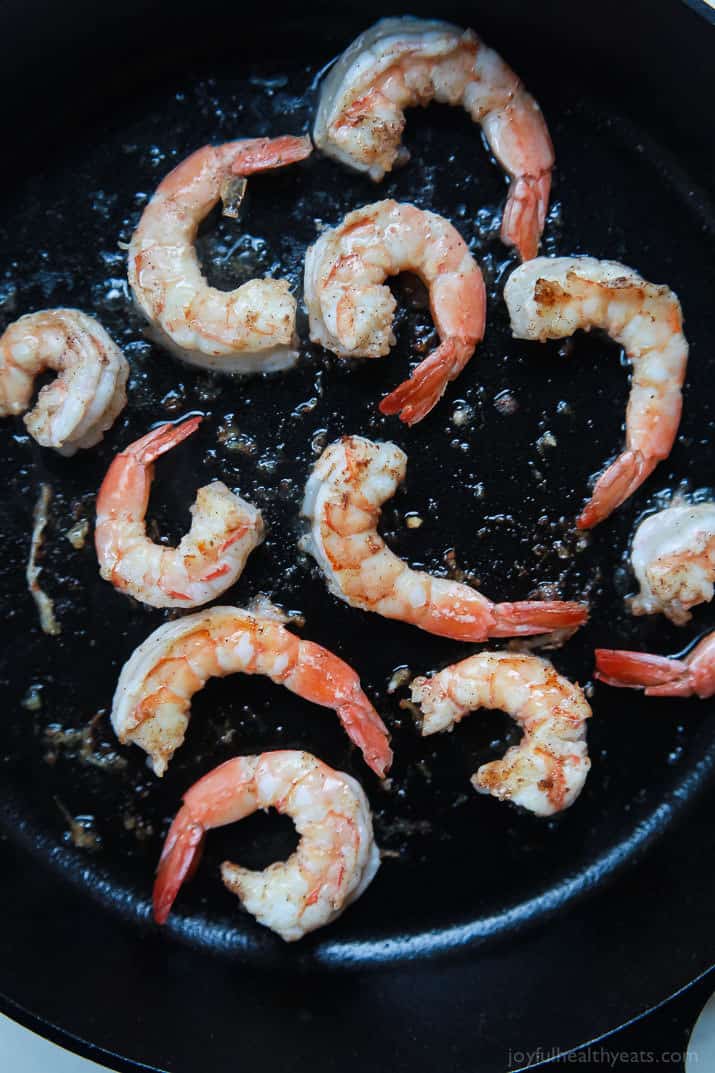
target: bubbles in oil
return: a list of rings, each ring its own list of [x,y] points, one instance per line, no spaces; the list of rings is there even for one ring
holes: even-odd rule
[[[394,440],[409,454],[408,482],[385,521],[385,534],[399,554],[437,574],[479,584],[490,599],[590,598],[593,624],[554,655],[558,668],[586,683],[594,703],[592,796],[578,806],[599,831],[602,817],[639,808],[634,791],[656,773],[685,766],[693,721],[686,721],[682,742],[659,720],[644,743],[629,708],[619,713],[617,736],[604,713],[624,701],[589,683],[594,643],[616,641],[675,651],[684,639],[660,623],[632,622],[615,578],[634,520],[657,488],[702,488],[709,479],[702,440],[710,429],[709,340],[701,337],[711,300],[688,294],[695,355],[692,392],[702,402],[687,415],[670,467],[599,531],[581,535],[572,526],[590,476],[621,443],[627,384],[617,360],[599,341],[577,338],[560,347],[512,341],[500,291],[516,260],[499,240],[504,177],[482,151],[467,119],[438,109],[410,113],[406,135],[412,159],[378,188],[317,154],[301,166],[251,180],[244,216],[237,222],[211,217],[198,241],[200,258],[214,285],[227,289],[256,274],[286,278],[300,301],[305,246],[357,205],[393,195],[450,217],[482,265],[488,293],[487,333],[475,356],[431,416],[411,431],[376,412],[379,400],[436,342],[424,287],[398,279],[397,346],[387,359],[361,364],[339,361],[311,344],[303,318],[299,366],[282,376],[245,380],[201,373],[182,365],[147,338],[126,286],[125,246],[157,182],[195,147],[224,138],[307,129],[313,113],[308,90],[314,71],[265,72],[250,80],[214,79],[181,85],[137,106],[136,120],[117,134],[106,132],[48,176],[42,192],[20,192],[0,230],[0,311],[5,321],[48,304],[75,305],[97,314],[131,361],[130,406],[99,449],[69,462],[42,453],[16,423],[3,445],[9,530],[20,535],[0,568],[15,635],[9,655],[21,680],[22,721],[3,726],[2,754],[17,758],[17,779],[26,778],[35,758],[46,755],[42,793],[63,796],[66,779],[78,788],[57,816],[56,832],[76,838],[145,896],[166,822],[187,784],[238,751],[300,745],[358,776],[371,794],[382,848],[409,863],[426,861],[425,883],[435,866],[435,838],[462,847],[439,861],[453,871],[478,822],[483,851],[499,862],[535,846],[547,861],[579,852],[557,828],[532,832],[528,819],[474,798],[467,781],[471,768],[506,747],[511,731],[502,726],[481,739],[478,718],[433,745],[418,737],[411,716],[399,707],[410,677],[464,657],[464,646],[348,608],[328,592],[313,563],[298,553],[300,503],[309,467],[332,440],[347,432]],[[354,664],[393,734],[396,758],[389,791],[377,787],[326,714],[300,707],[253,681],[208,686],[205,709],[197,696],[190,736],[163,785],[147,774],[139,749],[117,747],[110,730],[87,743],[85,728],[98,709],[109,705],[119,669],[134,647],[169,616],[141,608],[99,580],[92,550],[92,506],[79,521],[70,504],[95,495],[112,456],[155,423],[194,410],[207,414],[195,444],[158,464],[149,513],[161,534],[185,532],[195,489],[211,479],[226,479],[265,511],[269,535],[226,600],[243,606],[260,590],[304,616],[304,635],[334,648]],[[689,263],[697,263],[697,248],[653,235],[646,255],[642,236],[625,220],[604,220],[582,203],[566,125],[557,150],[562,176],[547,218],[541,253],[596,252],[639,264],[647,255],[668,279],[673,247]],[[59,642],[39,637],[22,585],[28,512],[41,479],[56,490],[43,570],[67,630]],[[628,150],[609,152],[589,151],[589,166],[605,193],[624,180]],[[639,172],[662,222],[681,218],[672,196]],[[88,755],[110,758],[104,768],[87,761]],[[570,132],[582,158],[582,133]],[[637,734],[639,758],[628,752]],[[606,137],[590,126],[589,139]]]

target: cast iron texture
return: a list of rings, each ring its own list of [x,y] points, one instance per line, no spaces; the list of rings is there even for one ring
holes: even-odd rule
[[[210,220],[200,242],[206,270],[218,286],[268,271],[288,277],[299,291],[304,246],[352,207],[388,195],[415,202],[452,218],[482,264],[490,295],[488,338],[434,414],[411,432],[375,411],[381,394],[401,379],[417,349],[433,342],[423,292],[408,279],[399,281],[398,345],[390,358],[352,368],[306,343],[298,369],[277,379],[221,380],[187,369],[147,342],[127,294],[122,250],[149,194],[172,164],[198,145],[245,135],[300,132],[310,124],[313,75],[374,13],[271,27],[269,51],[258,21],[219,48],[231,16],[182,37],[183,10],[134,12],[130,4],[90,32],[78,3],[71,69],[45,61],[39,129],[53,115],[55,131],[22,147],[28,171],[6,173],[6,222],[0,234],[2,323],[32,309],[69,303],[97,313],[131,361],[130,406],[100,448],[67,462],[39,448],[8,422],[1,445],[7,492],[3,505],[6,717],[0,731],[3,825],[20,852],[31,892],[46,901],[54,923],[32,957],[46,974],[49,944],[96,980],[98,937],[109,932],[118,962],[139,956],[160,1009],[111,981],[112,1002],[89,1008],[94,1036],[61,990],[50,1007],[25,989],[10,957],[7,997],[88,1040],[155,1065],[183,1071],[197,1061],[179,1028],[162,1050],[152,1032],[127,1030],[127,1015],[184,1023],[178,991],[190,978],[235,1026],[231,998],[200,980],[248,979],[267,1004],[258,1031],[288,998],[294,972],[309,972],[310,987],[359,1024],[379,995],[369,990],[363,1015],[351,999],[368,965],[383,965],[385,986],[399,989],[400,962],[449,952],[462,962],[407,971],[416,982],[409,1057],[429,1027],[438,1042],[445,1018],[428,1027],[422,1011],[447,994],[464,1033],[465,1009],[454,999],[500,964],[502,1014],[519,957],[538,937],[557,962],[579,948],[568,926],[600,908],[610,953],[632,933],[604,909],[607,899],[626,899],[624,881],[568,917],[563,906],[611,877],[674,824],[711,772],[713,705],[646,701],[631,693],[597,688],[590,736],[593,771],[576,807],[548,824],[471,793],[467,774],[515,740],[506,716],[474,715],[452,735],[422,742],[386,684],[397,665],[421,674],[471,650],[348,608],[330,597],[310,561],[297,553],[298,509],[306,473],[322,446],[344,432],[394,438],[409,454],[408,484],[386,512],[382,531],[399,554],[438,573],[455,560],[494,599],[525,598],[538,589],[592,600],[592,624],[553,658],[559,669],[585,683],[597,643],[677,651],[713,624],[713,612],[701,610],[688,630],[627,616],[622,598],[631,588],[623,557],[635,521],[667,489],[711,490],[712,364],[709,324],[713,221],[698,184],[708,177],[702,131],[692,127],[706,24],[684,8],[665,4],[629,37],[641,70],[637,96],[624,88],[620,37],[606,55],[596,28],[587,47],[575,34],[564,5],[510,22],[505,11],[439,12],[478,29],[524,76],[546,113],[557,151],[556,182],[542,251],[614,257],[675,288],[683,302],[692,355],[681,435],[671,457],[616,516],[582,541],[571,528],[590,476],[620,447],[628,383],[615,347],[596,335],[553,347],[512,342],[500,294],[513,262],[497,237],[504,182],[463,113],[441,107],[410,115],[406,139],[413,161],[378,187],[317,156],[304,165],[255,180],[242,224]],[[117,750],[106,717],[118,670],[133,649],[165,616],[134,604],[98,579],[92,544],[76,552],[63,536],[77,518],[92,516],[92,497],[113,454],[157,421],[197,410],[207,415],[199,434],[159,465],[150,513],[169,540],[183,532],[196,487],[218,476],[263,508],[270,536],[223,602],[243,603],[259,590],[307,617],[301,634],[326,644],[354,664],[393,732],[396,760],[390,790],[382,789],[349,747],[334,718],[261,681],[237,677],[211,684],[195,699],[189,736],[162,783],[147,773],[139,750]],[[212,837],[198,878],[183,891],[168,930],[159,936],[147,922],[151,876],[166,824],[185,788],[206,770],[235,753],[296,745],[361,778],[373,801],[379,843],[391,852],[371,890],[332,928],[289,949],[242,914],[217,878],[217,863],[228,854],[257,867],[286,852],[293,834],[273,817],[259,817]],[[554,1020],[542,1032],[565,1047],[632,1015],[707,967],[685,943],[605,1021]],[[32,506],[42,480],[54,489],[43,574],[64,629],[59,640],[41,635],[23,580]],[[453,1068],[482,1040],[484,1061],[518,1029],[487,1008],[498,987],[479,994],[490,1031],[467,1037]],[[677,48],[693,69],[676,116],[662,91]],[[69,845],[66,816],[81,817],[94,852]],[[141,29],[142,57],[129,81],[121,50]],[[328,1038],[294,1006],[285,1023],[305,1020],[329,1069]],[[23,145],[37,78],[9,136]],[[72,924],[74,898],[58,877],[80,888],[87,935]],[[532,1027],[555,1012],[544,1002],[518,1014]],[[94,79],[95,100],[75,97],[77,70]],[[520,947],[514,937],[526,923],[540,926]],[[280,997],[268,969],[280,970],[288,990]],[[407,511],[425,519],[419,530],[404,526]],[[347,970],[340,984],[325,982],[332,968]],[[222,968],[201,947],[227,956]],[[8,922],[8,944],[24,930]],[[114,1036],[110,1007],[121,1006]]]

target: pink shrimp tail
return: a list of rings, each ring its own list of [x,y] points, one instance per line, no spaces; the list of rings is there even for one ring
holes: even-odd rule
[[[411,426],[423,419],[434,407],[442,396],[449,380],[449,375],[457,350],[457,340],[447,339],[415,369],[411,376],[382,400],[379,405],[380,412],[386,415],[393,415],[399,413],[401,421]]]
[[[380,412],[387,415],[399,414],[402,421],[411,426],[422,420],[435,406],[443,394],[448,383],[459,375],[471,358],[478,343],[484,336],[486,320],[486,293],[482,273],[478,270],[465,273],[444,273],[435,280],[431,288],[432,314],[442,342],[414,371],[410,377],[383,399],[379,405]]]
[[[142,465],[149,465],[160,456],[172,449],[195,432],[202,420],[202,416],[193,416],[179,424],[166,423],[152,430],[144,436],[127,447],[122,454],[129,454]]]
[[[374,708],[359,698],[341,703],[337,710],[341,723],[350,739],[360,750],[368,766],[380,778],[384,778],[391,767],[393,755],[388,743],[387,730]]]
[[[630,688],[645,688],[646,695],[677,696],[688,695],[693,692],[692,676],[686,663],[679,660],[647,653],[621,650],[595,649],[596,667],[596,678],[611,686]]]
[[[494,604],[476,590],[464,585],[459,585],[459,594],[453,592],[448,605],[444,604],[422,610],[415,624],[436,635],[462,641],[477,643],[492,637],[505,637],[546,633],[556,629],[576,628],[588,620],[588,607],[575,602],[553,601],[549,602],[531,601]]]
[[[118,514],[122,514],[124,500],[141,502],[143,495],[148,499],[148,489],[151,482],[150,465],[156,458],[170,450],[193,433],[201,422],[201,416],[194,416],[177,425],[166,423],[154,429],[128,446],[114,458],[100,486],[96,502],[97,522],[95,530],[95,546],[101,564],[107,561],[114,555],[116,536],[113,520]],[[113,579],[115,586],[121,587],[121,580]]]
[[[551,175],[550,171],[538,176],[521,176],[514,179],[510,185],[502,220],[501,237],[503,242],[516,248],[523,262],[533,259],[537,254],[548,206],[551,184]]]
[[[704,699],[715,695],[715,632],[711,632],[701,641],[695,647],[688,657],[687,662],[691,672],[695,691],[700,698]]]
[[[153,912],[155,921],[159,924],[164,924],[167,920],[178,892],[184,881],[191,878],[200,861],[205,833],[203,826],[195,821],[185,805],[176,816],[167,835],[160,859],[153,890]]]
[[[389,745],[389,737],[386,727],[361,687],[359,677],[349,665],[320,645],[307,641],[301,642],[300,679],[294,690],[307,699],[324,706],[334,708],[349,738],[361,751],[367,764],[382,779],[391,766],[393,755]]]
[[[632,495],[651,473],[659,461],[657,457],[646,458],[640,451],[630,450],[620,455],[612,465],[608,467],[598,480],[591,496],[575,523],[579,529],[590,529],[605,519],[621,504]]]
[[[646,687],[644,691],[647,697],[691,697],[695,693],[701,695],[697,689],[693,675],[690,672],[670,682]]]
[[[380,402],[379,407],[380,412],[386,415],[399,414],[401,420],[410,427],[422,420],[434,407],[442,396],[449,381],[455,378],[462,369],[474,352],[475,342],[448,338],[418,366],[409,378],[401,384]]]
[[[525,601],[495,604],[492,608],[494,624],[489,631],[489,636],[495,637],[526,636],[549,632],[559,629],[577,628],[586,623],[589,615],[588,606],[577,602],[553,600],[555,601]]]
[[[300,137],[292,136],[281,136],[273,138],[260,138],[247,141],[237,152],[231,165],[231,172],[236,175],[246,176],[259,172],[279,168],[305,159],[312,153],[313,145],[308,135]]]

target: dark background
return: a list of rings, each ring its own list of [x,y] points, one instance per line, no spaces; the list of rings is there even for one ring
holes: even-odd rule
[[[132,405],[99,450],[71,464],[38,451],[17,426],[3,441],[5,719],[0,729],[6,862],[0,988],[5,997],[90,1042],[193,1073],[209,1052],[218,1067],[233,1053],[238,1005],[241,1039],[256,1048],[269,1035],[275,1063],[310,1059],[365,1068],[368,1060],[410,1069],[498,1069],[506,1040],[570,1046],[639,1012],[699,972],[710,962],[712,861],[699,793],[710,773],[713,726],[712,704],[652,704],[631,694],[599,688],[591,736],[594,769],[577,808],[547,825],[466,793],[468,772],[511,740],[507,720],[473,719],[448,739],[423,744],[383,687],[393,666],[407,661],[418,671],[458,657],[458,648],[337,605],[295,548],[297,507],[315,436],[353,431],[394,437],[409,451],[411,476],[385,525],[398,553],[437,572],[451,544],[490,597],[527,596],[534,584],[557,581],[564,595],[590,594],[593,625],[554,659],[559,668],[586,681],[594,643],[628,643],[674,652],[712,624],[712,609],[702,609],[688,632],[627,617],[622,556],[637,515],[685,478],[690,489],[712,487],[712,220],[700,189],[711,182],[712,141],[704,103],[712,99],[710,29],[682,4],[608,4],[588,21],[579,5],[488,4],[439,12],[476,28],[516,66],[543,105],[557,143],[558,172],[544,249],[619,257],[682,294],[692,352],[684,426],[673,455],[634,499],[577,552],[571,525],[591,475],[618,446],[628,384],[615,347],[587,337],[570,347],[513,345],[499,300],[510,262],[494,228],[504,183],[462,114],[440,109],[409,118],[413,164],[376,189],[323,160],[256,184],[250,207],[250,241],[236,251],[229,276],[277,266],[299,287],[302,250],[315,233],[315,216],[330,222],[357,202],[395,193],[454,217],[488,273],[491,335],[441,406],[413,435],[374,414],[377,400],[406,370],[414,341],[429,342],[430,324],[418,289],[401,289],[398,352],[386,362],[351,370],[306,346],[299,369],[281,380],[280,416],[272,381],[220,388],[146,344],[126,293],[115,239],[128,236],[148,195],[171,163],[199,142],[266,130],[309,121],[309,77],[376,14],[363,9],[263,14],[220,4],[207,20],[183,5],[4,5],[0,49],[7,98],[5,206],[1,237],[3,317],[45,304],[72,302],[97,310],[133,361]],[[259,683],[242,689],[240,706],[215,682],[196,700],[192,736],[162,785],[147,777],[137,750],[125,750],[126,767],[84,768],[71,748],[49,749],[47,731],[78,731],[98,710],[97,756],[109,762],[114,744],[105,716],[119,665],[162,616],[133,606],[98,580],[91,549],[73,557],[61,534],[78,512],[92,516],[92,496],[113,452],[155,421],[183,407],[208,411],[201,433],[160,467],[151,511],[166,539],[180,534],[199,475],[226,475],[264,507],[273,532],[230,597],[240,602],[260,585],[308,615],[308,633],[357,663],[400,745],[392,800],[371,782],[330,718],[280,701]],[[214,838],[202,872],[183,895],[168,936],[147,926],[149,880],[165,824],[186,784],[233,750],[303,743],[365,779],[378,815],[380,838],[400,856],[340,925],[291,953],[243,917],[214,877],[223,842]],[[22,579],[29,519],[40,479],[57,488],[45,567],[66,631],[59,644],[39,635]],[[57,796],[74,815],[91,815],[103,847],[91,857],[70,846]],[[234,233],[222,225],[206,236],[201,255],[217,283]],[[225,837],[256,865],[269,830],[258,822]],[[42,686],[45,707],[34,720],[17,706],[30,684]],[[476,416],[467,434],[453,435],[450,415],[461,398]],[[418,509],[434,522],[408,534],[399,524],[407,509]],[[537,440],[553,425],[562,448],[555,458],[537,451]],[[234,429],[259,441],[254,458],[232,452]],[[521,408],[505,417],[494,401],[516,385]],[[455,963],[430,963],[425,956],[452,944]],[[369,960],[395,962],[386,972],[370,973]],[[316,395],[319,402],[293,419],[293,410]],[[282,456],[269,456],[280,424]],[[358,1026],[346,1042],[340,1019]],[[265,83],[278,70],[287,83]]]

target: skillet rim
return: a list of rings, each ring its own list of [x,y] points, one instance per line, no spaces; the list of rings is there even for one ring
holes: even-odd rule
[[[143,1069],[153,1070],[158,1068],[126,1059],[91,1043],[49,1021],[43,1021],[41,1017],[31,1012],[4,994],[0,994],[0,1009],[9,1016],[42,1035],[91,1060],[112,1064],[108,1067],[121,1071]],[[624,1025],[634,1023],[643,1018],[712,970],[707,968],[689,982],[654,1005],[627,1021],[583,1044],[579,1047],[605,1039]],[[681,0],[695,14],[705,18],[710,25],[715,26],[715,11],[702,0]],[[696,792],[697,802],[693,801],[701,810],[703,806],[702,798],[708,778],[702,778]],[[689,811],[690,801],[682,803],[673,816],[680,818]],[[665,841],[674,835],[670,822]],[[604,892],[601,888],[597,894],[603,899]],[[623,878],[623,871],[619,869],[619,879]],[[571,1048],[566,1054],[579,1048]]]

